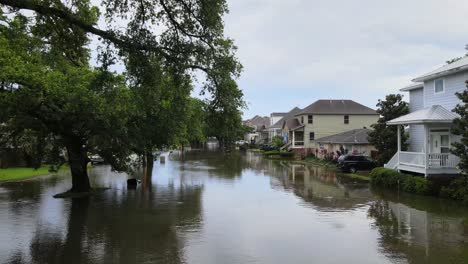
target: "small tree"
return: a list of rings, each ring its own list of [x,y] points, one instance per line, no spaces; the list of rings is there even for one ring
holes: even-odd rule
[[[284,141],[283,137],[279,136],[276,136],[272,138],[272,145],[273,147],[278,149],[282,147],[284,145]]]
[[[388,126],[387,122],[391,120],[407,114],[409,113],[408,103],[402,100],[403,96],[399,94],[391,94],[386,96],[385,101],[379,100],[376,106],[378,107],[377,112],[381,115],[377,123],[372,125],[373,131],[369,133],[368,141],[379,151],[379,156],[377,162],[382,165],[388,162],[397,151],[398,140],[397,131],[397,126]],[[408,138],[403,129],[401,131],[401,145],[404,151],[407,147],[406,140]]]
[[[452,144],[454,148],[450,151],[455,155],[461,158],[460,159],[459,167],[464,175],[468,175],[468,88],[461,92],[456,94],[458,98],[463,102],[458,104],[453,111],[457,113],[460,117],[454,120],[454,125],[452,129],[453,134],[461,136],[461,141]],[[466,83],[468,86],[468,81]]]

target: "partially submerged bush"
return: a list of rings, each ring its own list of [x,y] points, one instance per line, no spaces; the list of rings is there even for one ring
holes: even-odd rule
[[[400,190],[411,193],[424,195],[428,195],[432,193],[431,183],[427,179],[420,177],[414,176],[400,173],[394,170],[379,167],[372,170],[369,176],[371,177],[371,185],[375,186],[382,187],[389,189]]]
[[[451,199],[461,201],[467,204],[468,204],[468,177],[464,176],[465,177],[460,177],[453,180],[451,182],[448,186],[444,187],[441,188],[440,192],[440,196],[442,197]]]

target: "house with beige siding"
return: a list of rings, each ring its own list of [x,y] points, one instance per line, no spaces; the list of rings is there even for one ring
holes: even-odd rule
[[[286,136],[287,140],[287,148],[296,152],[315,153],[319,151],[321,147],[317,140],[321,138],[330,136],[356,129],[369,128],[372,124],[376,123],[379,117],[378,113],[374,110],[370,108],[351,100],[319,100],[305,108],[294,116],[283,122],[283,132]]]

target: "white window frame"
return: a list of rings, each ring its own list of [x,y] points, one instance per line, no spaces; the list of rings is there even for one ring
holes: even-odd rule
[[[445,79],[443,78],[438,78],[440,79],[435,79],[434,82],[433,87],[434,85],[434,94],[441,94],[445,93]],[[443,87],[442,91],[438,92],[436,90],[436,82],[438,81],[442,81],[442,89]]]

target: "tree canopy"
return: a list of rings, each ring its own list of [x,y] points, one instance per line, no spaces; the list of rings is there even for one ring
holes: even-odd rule
[[[235,47],[232,40],[225,37],[222,16],[228,11],[225,0],[161,0],[157,1],[115,0],[104,0],[100,7],[94,6],[87,0],[64,1],[56,0],[0,0],[1,9],[0,18],[0,106],[5,110],[0,115],[2,131],[19,134],[30,131],[39,138],[51,138],[55,149],[66,148],[72,174],[72,192],[87,192],[90,187],[86,169],[89,153],[98,153],[117,170],[127,170],[130,153],[151,157],[154,150],[166,146],[186,144],[191,141],[201,141],[208,131],[207,127],[213,128],[209,133],[227,142],[232,141],[234,132],[241,124],[240,109],[243,105],[242,94],[235,81],[242,67],[235,57]],[[196,70],[201,70],[206,78],[202,83],[202,92],[208,97],[204,102],[190,97]],[[123,74],[118,74],[110,71],[111,66],[120,63],[124,68]],[[90,50],[91,37],[98,42],[99,49]],[[24,10],[33,12],[25,16]]]
[[[468,88],[461,92],[457,93],[457,97],[461,100],[461,103],[457,105],[454,110],[460,117],[454,120],[454,125],[452,129],[452,133],[461,137],[461,141],[453,143],[452,153],[456,155],[460,158],[459,168],[461,169],[462,173],[468,176]],[[468,86],[468,80],[467,83]]]
[[[377,162],[382,165],[388,162],[397,151],[397,126],[388,126],[386,123],[391,120],[407,114],[409,113],[409,107],[407,102],[403,101],[403,96],[399,94],[391,94],[386,96],[385,100],[379,100],[376,106],[378,107],[377,112],[381,115],[377,123],[372,125],[373,130],[369,134],[368,140],[378,150],[379,154]],[[404,129],[401,129],[401,141],[402,151],[408,147],[406,142],[408,137],[404,132]]]

